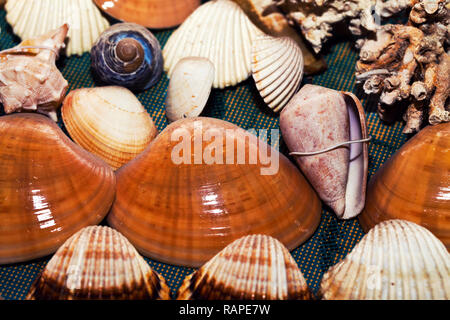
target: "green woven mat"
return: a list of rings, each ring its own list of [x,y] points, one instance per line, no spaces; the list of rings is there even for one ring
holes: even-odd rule
[[[324,208],[320,225],[312,238],[298,248],[292,251],[293,255],[304,275],[308,284],[316,292],[324,272],[347,255],[364,234],[357,220],[339,221],[328,208]],[[226,120],[246,129],[270,129],[279,127],[279,117],[269,111],[260,98],[251,78],[237,86],[223,90],[214,90],[202,115]],[[351,91],[363,98],[362,92],[355,87],[354,70],[357,54],[350,42],[335,42],[325,57],[329,67],[326,72],[318,76],[306,77],[302,82],[316,84],[339,90]],[[369,132],[373,139],[369,146],[369,173],[371,177],[384,161],[388,158],[405,142],[406,138],[401,132],[402,126],[401,122],[391,126],[381,123],[376,113],[374,101],[362,100],[366,110]],[[50,257],[48,257],[27,263],[0,266],[0,295],[6,299],[23,299],[36,276],[44,268]],[[86,53],[80,57],[74,56],[68,58],[62,57],[58,62],[58,66],[70,85],[69,90],[94,86],[90,65],[90,55]],[[168,78],[164,75],[160,82],[148,91],[138,94],[139,99],[148,111],[160,131],[168,125],[163,108],[168,84]],[[195,269],[173,266],[146,259],[150,265],[166,279],[174,294],[184,278]],[[0,10],[0,50],[7,49],[18,43],[19,39],[15,37],[5,20],[5,12]],[[172,31],[154,32],[163,47]],[[287,149],[282,140],[280,150],[287,155]]]

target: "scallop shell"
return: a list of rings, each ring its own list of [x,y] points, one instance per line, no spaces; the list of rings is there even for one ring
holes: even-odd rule
[[[287,300],[297,299],[306,300],[313,297],[299,268],[287,249],[277,240],[267,235],[249,235],[236,240],[230,244],[199,269],[185,279],[177,293],[177,299],[182,300]]]
[[[107,222],[126,236],[140,252],[155,259],[177,265],[200,266],[234,240],[249,234],[266,234],[277,238],[291,250],[309,238],[318,226],[320,219],[320,202],[312,189],[294,165],[285,157],[250,133],[228,122],[216,119],[200,118],[178,120],[167,127],[143,153],[117,171],[118,186],[116,199]],[[271,158],[261,157],[270,152]]]
[[[170,290],[163,278],[151,268],[124,236],[115,230],[105,226],[91,226],[83,229],[76,233],[64,243],[50,260],[43,271],[33,284],[27,296],[28,300],[66,300],[95,299],[107,300],[124,299],[128,300],[149,299],[170,299]]]
[[[64,101],[62,109],[62,117],[67,130],[74,141],[88,151],[98,156],[108,163],[115,170],[134,158],[147,147],[157,134],[157,130],[150,116],[132,92],[125,88],[114,86],[107,87],[85,88],[71,91]]]
[[[374,177],[370,180],[367,195],[366,207],[358,219],[366,232],[375,225],[382,221],[392,219],[401,219],[411,221],[427,228],[447,246],[450,250],[450,122],[426,127],[412,138],[378,170]]]
[[[377,225],[363,238],[345,259],[333,267],[325,274],[321,283],[319,294],[323,299],[382,300],[450,299],[450,256],[444,245],[428,230],[416,224],[402,220],[388,220]]]
[[[171,76],[176,65],[181,58],[193,56],[207,58],[214,64],[216,72],[213,87],[220,88],[234,85],[248,78],[251,72],[251,45],[256,36],[262,33],[249,19],[238,5],[229,0],[213,0],[202,5],[173,33],[167,42],[163,50],[164,62],[164,69]]]
[[[126,22],[132,22],[150,28],[167,28],[174,27],[182,23],[200,4],[200,0],[116,0],[112,1],[108,0],[93,0],[104,12],[117,19]]]
[[[14,33],[23,39],[31,38],[55,29],[63,24],[67,23],[70,28],[68,35],[69,39],[66,52],[68,56],[75,54],[80,55],[85,52],[89,52],[94,42],[99,36],[109,25],[108,21],[103,17],[98,9],[91,0],[8,0],[5,8],[7,12],[6,19],[13,29]]]
[[[196,117],[201,113],[207,102],[211,91],[211,87],[214,79],[214,66],[210,60],[205,58],[191,57],[180,59],[175,67],[169,84],[166,102],[166,115],[171,122],[179,119]]]
[[[287,37],[282,37],[278,38],[266,35],[262,35],[253,40],[252,53],[252,73],[257,89],[267,105],[276,112],[280,112],[298,90],[302,81],[304,65],[302,51],[294,41]]]
[[[54,252],[66,239],[85,226],[97,224],[105,217],[113,201],[115,190],[115,175],[107,164],[74,144],[53,121],[41,115],[27,113],[4,116],[0,117],[0,190],[0,264],[20,262],[44,256]]]

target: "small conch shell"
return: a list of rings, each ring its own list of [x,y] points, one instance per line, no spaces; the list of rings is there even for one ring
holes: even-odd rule
[[[346,219],[354,217],[360,213],[364,206],[367,180],[368,158],[368,151],[367,144],[361,142],[368,141],[364,110],[358,99],[352,93],[345,93],[314,85],[305,85],[293,98],[281,113],[280,122],[280,127],[285,141],[292,154],[301,153],[295,157],[298,164],[323,201],[332,208],[339,218]],[[347,147],[336,147],[351,141],[360,143],[352,143]]]
[[[0,52],[0,101],[3,105],[6,114],[23,111],[36,111],[50,116],[53,120],[57,121],[56,110],[60,105],[68,87],[68,83],[54,64],[60,50],[64,45],[64,40],[68,31],[68,26],[65,24],[59,28],[37,38],[24,41],[17,46]]]
[[[312,297],[311,293],[302,274],[295,261],[287,249],[278,240],[266,235],[249,235],[236,240],[227,246],[198,270],[186,278],[177,293],[177,299],[182,300],[289,300],[295,299],[306,300]]]
[[[321,283],[319,294],[323,299],[350,300],[394,300],[439,299],[446,300],[450,299],[450,256],[444,245],[428,230],[414,223],[401,220],[388,220],[377,225],[361,240],[344,260],[331,268],[324,276]]]
[[[166,102],[166,113],[167,117],[171,122],[179,119],[196,117],[201,113],[207,102],[210,94],[212,85],[214,78],[214,66],[210,60],[206,58],[192,57],[188,57],[180,60],[174,68],[169,85]]]
[[[117,231],[111,228],[103,226],[91,226],[83,229],[76,233],[64,243],[50,260],[43,271],[33,284],[27,296],[28,300],[59,300],[100,299],[104,300],[121,299],[131,300],[150,299],[170,299],[170,290],[163,278],[150,267],[126,238]]]

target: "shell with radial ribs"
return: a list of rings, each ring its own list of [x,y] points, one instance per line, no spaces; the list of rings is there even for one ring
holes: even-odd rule
[[[70,28],[66,53],[69,55],[75,54],[80,55],[85,52],[89,52],[94,42],[99,36],[109,25],[108,21],[103,17],[99,10],[91,0],[8,0],[5,8],[7,12],[6,19],[12,27],[14,33],[23,39],[31,38],[49,31],[56,28],[61,25],[67,23]]]
[[[402,300],[431,299],[450,300],[450,256],[444,245],[430,232],[426,229],[413,223],[402,220],[388,220],[377,225],[360,241],[344,260],[331,268],[324,276],[321,283],[319,294],[323,299],[352,300]]]
[[[226,247],[198,270],[184,280],[177,294],[177,300],[224,300],[228,299],[251,300],[284,300],[299,299],[303,300],[310,299],[312,295],[300,270],[290,253],[278,240],[266,235],[249,235],[236,240]]]
[[[76,233],[64,243],[50,260],[43,271],[33,284],[27,296],[31,300],[60,300],[99,299],[103,300],[122,299],[130,300],[147,299],[170,299],[170,290],[162,277],[151,268],[124,236],[114,229],[104,226],[91,226],[83,229]]]

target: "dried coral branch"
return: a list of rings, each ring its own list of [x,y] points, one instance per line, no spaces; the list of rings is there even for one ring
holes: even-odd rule
[[[430,102],[430,111],[429,120],[430,124],[437,124],[443,122],[450,122],[449,98],[450,92],[450,57],[448,54],[444,53],[439,64],[437,71],[437,78],[435,82],[436,86],[435,92]]]

